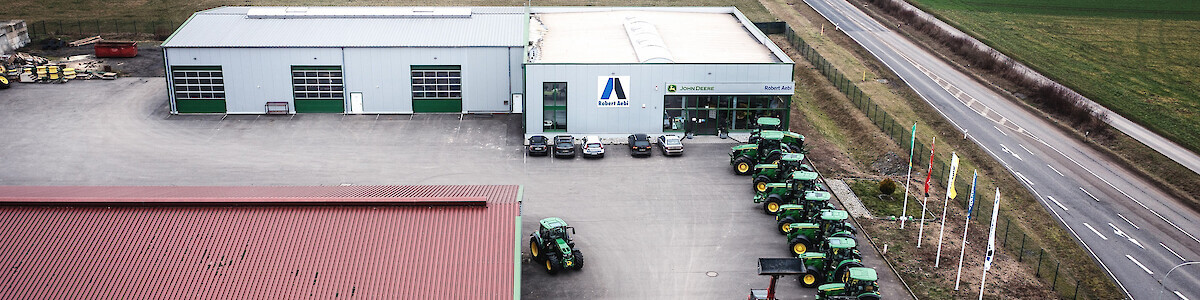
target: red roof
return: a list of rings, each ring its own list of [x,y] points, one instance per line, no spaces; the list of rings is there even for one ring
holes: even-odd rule
[[[464,299],[468,298],[513,299],[516,291],[519,200],[519,186],[352,186],[344,187],[0,187],[0,299],[80,298],[85,299],[129,299],[194,298],[223,299],[266,298],[270,299],[360,297],[365,298]]]

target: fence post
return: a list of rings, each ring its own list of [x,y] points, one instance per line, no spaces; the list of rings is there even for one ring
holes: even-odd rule
[[[98,36],[102,32],[101,27],[100,19],[99,21],[97,18],[96,23],[96,32],[95,32]]]
[[[1042,248],[1041,250],[1040,248],[1038,263],[1036,268],[1035,275],[1036,277],[1040,278],[1040,267],[1044,253],[1044,248]]]
[[[1007,241],[1007,236],[1009,231],[1009,227],[1011,224],[1011,219],[1006,219],[1005,233],[1004,236],[1004,245],[1002,246],[1006,247]]]
[[[1061,262],[1056,262],[1056,266],[1053,277],[1052,284],[1052,291],[1054,291],[1056,289],[1057,277],[1060,265],[1061,265]]]
[[[1076,281],[1076,285],[1075,292],[1073,296],[1073,300],[1078,298],[1078,294],[1080,283],[1078,279]]]
[[[1026,236],[1023,232],[1022,239],[1022,240],[1020,248],[1018,261],[1021,262],[1023,261],[1023,252],[1026,239]]]

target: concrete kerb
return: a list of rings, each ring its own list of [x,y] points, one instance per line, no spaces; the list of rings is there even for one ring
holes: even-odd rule
[[[903,278],[896,267],[894,266],[865,230],[860,230],[861,234],[864,236],[871,246],[879,255],[898,280],[913,299],[920,299],[913,293],[911,288]],[[828,186],[825,176],[820,173],[819,169],[811,159],[806,158],[807,163],[811,166],[813,166],[814,171],[819,174],[819,179],[824,185]],[[858,222],[858,218],[852,216],[851,219],[854,223],[854,225],[861,229],[865,228]],[[845,207],[845,205],[839,197],[835,194],[831,193],[838,203]]]

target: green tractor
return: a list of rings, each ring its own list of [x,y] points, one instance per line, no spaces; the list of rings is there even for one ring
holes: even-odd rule
[[[803,201],[799,204],[785,204],[780,206],[780,211],[776,216],[777,224],[781,234],[789,234],[792,230],[791,223],[810,223],[815,222],[822,210],[829,209],[834,209],[833,205],[829,203],[831,196],[830,192],[820,191],[806,191]]]
[[[753,187],[756,193],[765,192],[767,189],[767,184],[775,182],[784,182],[788,178],[785,176],[791,174],[796,171],[803,171],[814,172],[812,167],[802,163],[806,155],[798,153],[789,153],[782,156],[778,164],[759,164],[754,166],[755,172],[753,175]]]
[[[768,163],[777,164],[784,154],[788,153],[781,144],[784,134],[779,131],[763,131],[760,138],[757,143],[749,144],[745,144],[733,147],[730,156],[730,163],[734,168],[735,175],[748,175],[753,171],[752,167],[759,163]]]
[[[539,230],[531,234],[529,245],[532,258],[535,262],[543,264],[547,272],[552,275],[564,269],[582,270],[584,262],[584,258],[581,252],[574,248],[574,243],[570,235],[575,233],[574,228],[568,226],[564,220],[554,217],[541,219]]]
[[[834,237],[838,237],[854,239],[855,228],[846,220],[850,217],[847,212],[842,210],[823,209],[820,213],[819,218],[813,223],[792,223],[789,225],[790,229],[786,236],[789,243],[789,249],[795,255],[801,255],[812,249],[826,239]]]
[[[855,239],[840,237],[828,238],[822,246],[820,252],[808,252],[797,256],[802,262],[802,267],[805,273],[798,278],[801,287],[812,288],[826,282],[844,282],[850,270],[863,267],[860,252],[856,249],[857,245]]]
[[[842,283],[831,283],[822,285],[818,287],[818,293],[815,299],[820,300],[824,299],[841,300],[877,300],[881,299],[879,288],[877,281],[877,274],[874,269],[861,267],[849,268],[845,274]]]
[[[761,117],[757,119],[758,127],[750,133],[747,143],[756,144],[762,138],[761,134],[766,131],[780,131],[782,123],[780,119],[771,117]],[[782,146],[787,148],[789,152],[798,153],[804,153],[808,152],[804,148],[804,136],[790,131],[781,131],[785,136],[781,139]]]
[[[802,171],[797,171],[791,173],[787,181],[783,183],[766,183],[766,191],[757,193],[754,199],[754,203],[763,203],[764,212],[770,215],[775,215],[779,213],[781,205],[788,204],[793,204],[808,191],[813,191],[822,190],[823,186],[816,182],[818,174],[814,172]]]

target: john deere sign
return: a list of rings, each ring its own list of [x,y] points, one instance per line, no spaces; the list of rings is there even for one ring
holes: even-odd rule
[[[791,95],[794,91],[794,82],[788,82],[784,83],[667,83],[666,94],[692,94],[715,95]]]

